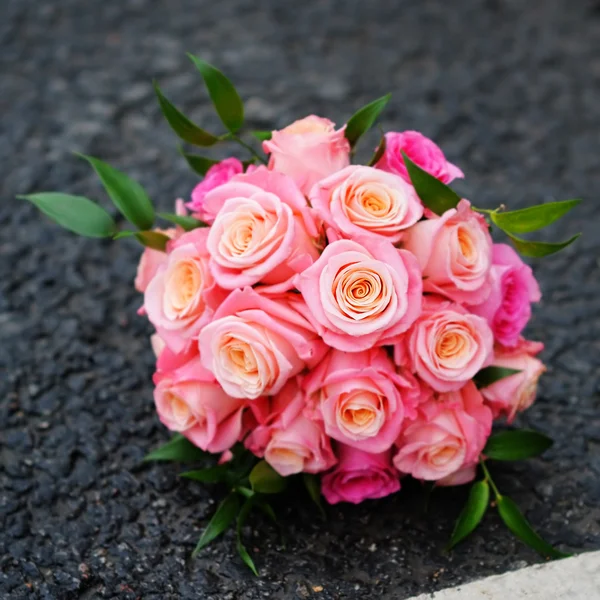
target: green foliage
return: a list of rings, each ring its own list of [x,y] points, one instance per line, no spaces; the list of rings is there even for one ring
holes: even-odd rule
[[[240,501],[239,496],[232,491],[221,503],[202,534],[192,555],[196,556],[202,548],[203,548],[225,531],[237,516],[240,509]]]
[[[539,432],[531,430],[507,430],[491,435],[482,453],[488,458],[496,460],[509,461],[521,460],[537,456],[552,446],[553,442],[551,438]]]
[[[206,453],[194,445],[182,435],[176,434],[169,442],[149,453],[143,460],[146,461],[173,461],[185,463],[195,462],[205,457]]]
[[[503,378],[522,372],[517,369],[495,366],[491,366],[483,369],[478,372],[473,379],[478,388],[483,388],[488,386]]]
[[[266,461],[262,460],[254,466],[249,476],[249,480],[253,490],[258,493],[271,494],[278,493],[284,490],[287,484],[286,479],[277,473]]]
[[[345,137],[353,148],[362,135],[371,128],[391,98],[391,93],[384,96],[366,105],[360,109],[348,120],[345,131]]]
[[[163,219],[177,225],[181,227],[186,231],[190,231],[194,229],[203,227],[207,227],[207,224],[192,217],[188,216],[178,215],[170,213],[158,213],[158,216]]]
[[[520,234],[532,232],[545,227],[553,223],[564,215],[581,202],[577,199],[547,203],[513,211],[494,211],[490,212],[490,217],[493,223],[505,232],[515,234]]]
[[[490,489],[487,480],[476,482],[471,488],[469,497],[457,521],[450,541],[448,547],[451,548],[457,544],[473,532],[484,516],[489,504]]]

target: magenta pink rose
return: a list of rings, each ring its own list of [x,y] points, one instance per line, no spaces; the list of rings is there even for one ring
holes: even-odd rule
[[[491,432],[492,420],[492,412],[484,403],[480,393],[472,382],[468,382],[459,390],[448,393],[435,395],[432,399],[419,407],[419,417],[408,425],[397,441],[398,451],[393,460],[395,467],[402,473],[409,474],[418,479],[436,481],[455,475],[456,483],[470,474],[464,469],[475,464]],[[461,472],[460,478],[456,473]]]
[[[311,325],[304,317],[306,306],[298,294],[291,293],[271,298],[261,295],[250,288],[233,291],[215,312],[212,322],[203,328],[199,337],[199,344],[203,365],[213,374],[230,396],[254,399],[260,396],[276,394],[290,378],[298,374],[306,367],[312,368],[320,361],[327,350]]]
[[[316,473],[328,470],[336,464],[337,460],[331,448],[330,441],[319,423],[312,421],[299,414],[287,427],[272,428],[270,438],[264,452],[264,458],[280,475],[286,476],[302,472],[309,473]]]
[[[532,405],[536,397],[538,381],[540,377],[546,370],[545,366],[536,356],[545,348],[541,342],[526,341],[521,337],[516,347],[510,348],[496,346],[492,365],[520,370],[520,372],[501,379],[486,387],[481,389],[481,393],[492,410],[496,418],[503,414],[507,417],[508,422],[512,422],[516,414],[525,410]]]
[[[463,178],[464,174],[459,168],[447,161],[442,151],[433,141],[416,131],[407,131],[403,132],[390,132],[385,134],[386,145],[384,154],[375,166],[385,171],[398,174],[410,184],[410,179],[402,155],[402,151],[416,164],[424,170],[444,183],[449,183],[456,178]]]
[[[525,264],[511,247],[505,244],[494,244],[493,249],[492,278],[492,290],[486,301],[471,308],[472,312],[485,318],[489,322],[497,342],[505,346],[513,347],[518,344],[520,335],[531,317],[531,302],[538,302],[541,298],[541,293],[537,282],[530,267]]]
[[[397,374],[393,363],[383,348],[375,348],[361,352],[351,353],[332,350],[322,362],[306,376],[303,385],[308,397],[308,407],[305,414],[323,422],[327,435],[343,443],[371,453],[378,453],[389,449],[400,433],[405,413],[405,402],[410,408],[418,401],[412,396],[418,392],[412,381]]]
[[[207,193],[216,188],[226,183],[235,175],[242,173],[244,172],[243,164],[236,158],[230,157],[210,167],[202,181],[196,185],[191,195],[192,201],[186,204],[191,211],[193,216],[208,223],[213,223],[214,215],[205,210],[204,200]]]
[[[159,359],[158,370],[154,379],[156,386],[154,393],[155,404],[161,422],[172,431],[180,432],[199,448],[214,453],[222,452],[228,449],[240,438],[242,431],[242,414],[245,408],[244,401],[228,396],[210,373],[201,365],[199,356],[188,353],[177,355],[165,348]],[[171,371],[165,367],[172,367]]]
[[[280,173],[269,172],[266,168],[260,168],[251,173],[239,176],[208,194],[205,200],[206,210],[212,212],[219,207],[208,237],[207,246],[211,256],[211,270],[218,284],[225,289],[235,289],[260,282],[266,284],[280,284],[280,290],[292,288],[291,278],[312,264],[319,254],[319,231],[306,200],[294,183],[292,179]]]
[[[279,131],[273,131],[271,139],[263,142],[263,150],[270,155],[268,168],[291,176],[303,193],[308,195],[313,185],[320,180],[350,164],[350,145],[344,134],[345,126],[335,131],[335,124],[327,119],[321,118],[314,115],[310,115],[291,124]]]
[[[467,200],[461,200],[457,208],[446,211],[442,216],[421,221],[406,231],[402,246],[417,257],[424,276],[424,291],[437,293],[445,296],[456,302],[472,305],[481,303],[486,300],[491,291],[492,241],[484,217],[472,210]]]
[[[486,320],[470,313],[459,305],[444,300],[438,297],[427,297],[421,316],[409,332],[404,343],[399,344],[401,349],[404,344],[404,353],[396,351],[396,361],[406,365],[433,389],[439,392],[446,392],[459,389],[482,368],[490,364],[493,354],[493,335]]]
[[[399,474],[394,470],[391,460],[391,451],[373,454],[342,444],[337,444],[337,453],[339,461],[335,469],[322,477],[322,492],[328,503],[333,504],[341,502],[347,502],[357,504],[367,499],[381,498],[396,492],[400,489]]]
[[[202,326],[208,322],[213,312],[226,296],[225,292],[217,286],[209,268],[209,258],[206,242],[208,232],[204,229],[197,229],[183,234],[179,238],[168,245],[165,264],[161,266],[146,289],[144,299],[144,309],[161,339],[175,352],[180,352],[196,338]]]
[[[378,239],[385,239],[395,244],[401,239],[403,230],[415,224],[423,215],[423,208],[414,188],[400,177],[368,166],[352,165],[337,172],[316,184],[311,191],[310,199],[319,216],[342,237],[351,239],[358,235]]]
[[[329,244],[316,262],[295,278],[295,282],[306,302],[311,320],[326,343],[336,349],[352,352],[357,352],[377,345],[390,344],[414,322],[421,310],[422,288],[421,274],[414,256],[408,252],[396,249],[390,242],[362,238],[358,241],[340,240]]]

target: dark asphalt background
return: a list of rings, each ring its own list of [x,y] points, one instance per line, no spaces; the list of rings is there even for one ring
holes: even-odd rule
[[[382,501],[328,509],[328,522],[322,523],[302,496],[288,498],[278,505],[286,547],[273,527],[257,517],[244,532],[262,576],[256,580],[237,557],[231,533],[191,560],[191,551],[221,492],[177,479],[175,465],[139,465],[144,454],[168,438],[153,411],[151,388],[152,359],[146,322],[135,315],[140,300],[131,287],[139,251],[132,241],[114,243],[81,239],[59,229],[14,196],[44,189],[84,194],[110,205],[88,167],[70,153],[75,150],[101,157],[140,179],[163,210],[178,196],[186,196],[196,180],[175,150],[176,141],[156,107],[150,81],[156,77],[168,95],[207,128],[217,125],[200,78],[184,55],[189,50],[220,66],[239,86],[252,127],[281,126],[312,111],[343,121],[359,106],[391,90],[394,94],[382,125],[392,129],[418,128],[435,139],[468,176],[460,190],[478,205],[518,207],[547,200],[583,197],[587,201],[541,238],[552,241],[582,230],[584,237],[564,253],[534,264],[545,295],[528,333],[546,343],[545,360],[550,364],[538,403],[521,422],[551,434],[557,443],[542,459],[496,468],[499,486],[520,504],[533,524],[549,541],[576,552],[600,548],[600,4],[581,0],[392,1],[176,0],[4,0],[0,5],[0,433],[0,598],[69,599],[117,599],[400,598],[537,562],[538,556],[513,538],[492,512],[472,538],[449,555],[442,552],[467,490],[436,491],[425,516],[420,485],[407,485],[405,493]]]

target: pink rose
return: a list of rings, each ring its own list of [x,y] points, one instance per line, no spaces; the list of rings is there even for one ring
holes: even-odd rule
[[[480,393],[472,382],[468,382],[464,387],[454,392],[439,394],[419,407],[419,416],[413,423],[409,424],[396,443],[399,449],[393,460],[395,467],[402,473],[409,474],[418,479],[438,481],[455,474],[455,483],[469,475],[466,470],[458,477],[457,473],[476,463],[491,432],[492,420],[492,412],[484,403]]]
[[[216,188],[226,183],[235,175],[244,172],[243,164],[236,158],[230,157],[210,167],[202,181],[196,185],[191,195],[192,201],[186,204],[191,211],[193,216],[208,223],[213,223],[214,215],[205,212],[204,200],[207,193]]]
[[[156,274],[160,267],[166,264],[167,260],[167,255],[165,252],[146,247],[142,254],[138,266],[134,286],[137,291],[144,293],[150,282]],[[176,237],[178,231],[174,228],[166,229],[157,229],[153,230],[166,235],[170,238]]]
[[[381,498],[396,492],[400,489],[399,475],[392,466],[390,451],[374,454],[365,452],[353,447],[339,444],[337,450],[339,462],[334,470],[324,475],[322,479],[322,492],[329,504],[335,504],[339,502],[348,502],[357,504],[367,499]]]
[[[298,382],[298,378],[291,378],[276,395],[265,398],[267,403],[264,407],[262,418],[259,418],[244,442],[245,447],[257,456],[262,457],[273,432],[277,429],[287,429],[291,423],[304,409],[306,402],[306,397]]]
[[[470,203],[466,200],[461,200],[457,208],[446,211],[443,216],[421,221],[405,232],[403,247],[411,252],[417,257],[424,276],[424,291],[437,293],[445,296],[456,302],[470,304],[480,304],[490,295],[491,284],[492,242],[485,219],[470,208]]]
[[[396,352],[396,360],[403,364],[408,364],[413,371],[437,392],[446,392],[459,389],[483,367],[490,364],[493,350],[493,335],[486,320],[468,312],[462,307],[439,298],[428,297],[421,316],[410,330],[405,342],[405,356],[400,352]]]
[[[393,243],[398,242],[402,236],[402,231],[415,224],[423,216],[423,208],[414,188],[400,177],[368,166],[352,165],[337,172],[316,184],[312,189],[310,197],[312,205],[328,226],[334,228],[343,237],[352,239],[359,234],[374,239],[385,239]]]
[[[475,479],[477,471],[477,465],[473,464],[460,469],[436,481],[436,485],[444,487],[464,485],[471,482]]]
[[[309,407],[307,411],[311,417],[323,421],[326,433],[334,439],[367,452],[376,453],[389,449],[400,433],[405,412],[405,403],[411,408],[419,401],[412,396],[419,391],[412,379],[405,379],[396,373],[393,362],[383,348],[374,348],[363,352],[349,353],[332,350],[322,362],[305,377],[303,386],[308,396]]]
[[[543,343],[528,341],[521,338],[515,348],[504,348],[500,346],[496,346],[492,364],[496,366],[505,367],[519,370],[521,372],[501,379],[486,387],[481,389],[481,393],[492,410],[495,417],[505,414],[509,423],[513,420],[517,412],[522,412],[532,405],[536,396],[539,377],[546,371],[545,365],[535,356],[543,350]]]
[[[207,229],[195,229],[180,236],[177,240],[169,243],[166,262],[158,271],[146,289],[144,299],[144,308],[161,339],[173,350],[178,352],[184,349],[198,334],[203,325],[209,320],[212,313],[225,297],[226,293],[216,285],[208,265],[209,257],[206,245]]]
[[[326,119],[311,115],[289,125],[280,131],[273,131],[271,139],[263,142],[263,150],[270,155],[269,168],[291,176],[303,193],[308,195],[312,187],[316,182],[349,165],[350,144],[345,137],[345,126],[336,131],[334,123]]]
[[[279,291],[292,288],[291,278],[314,262],[319,255],[318,240],[319,232],[306,200],[294,183],[292,179],[280,173],[269,172],[266,168],[260,168],[251,173],[239,176],[207,195],[204,202],[208,212],[216,211],[216,216],[209,233],[207,244],[211,257],[211,270],[220,287],[233,289],[261,282],[267,284],[282,284]]]
[[[312,421],[299,414],[287,427],[272,430],[271,436],[264,452],[264,458],[280,475],[286,476],[302,472],[311,473],[317,473],[330,469],[337,461],[331,447],[330,442],[320,424]]]
[[[290,378],[298,374],[307,366],[311,368],[320,361],[327,349],[308,321],[302,315],[306,312],[306,306],[299,296],[291,293],[271,298],[263,296],[250,288],[233,291],[215,312],[213,321],[203,328],[198,339],[203,365],[213,374],[230,396],[253,399],[265,395],[275,395]]]
[[[390,132],[385,134],[386,146],[384,154],[375,167],[386,171],[398,174],[410,183],[410,179],[402,155],[402,151],[418,166],[444,183],[449,184],[454,178],[463,178],[464,174],[459,168],[447,161],[442,151],[433,141],[416,131],[407,131],[403,132]]]
[[[295,283],[305,300],[309,311],[308,317],[312,320],[317,330],[327,344],[334,348],[351,352],[357,352],[377,345],[390,344],[413,323],[421,312],[422,288],[421,274],[414,256],[408,252],[396,249],[390,242],[362,238],[358,241],[340,240],[329,244],[316,262],[297,277]]]
[[[190,358],[190,354],[175,355],[166,347],[159,360],[159,368],[154,379],[156,386],[154,393],[155,404],[161,422],[172,431],[180,432],[199,448],[214,453],[222,452],[228,449],[239,439],[242,432],[242,415],[244,408],[244,401],[228,396],[207,370],[203,368],[197,355]],[[176,367],[172,370],[165,370],[165,366]]]
[[[511,247],[505,244],[494,244],[493,249],[492,278],[492,292],[485,302],[472,307],[471,311],[485,318],[489,322],[497,342],[505,346],[515,347],[518,343],[520,335],[530,318],[531,314],[531,302],[538,302],[541,298],[541,293],[537,282],[530,267],[525,264]]]

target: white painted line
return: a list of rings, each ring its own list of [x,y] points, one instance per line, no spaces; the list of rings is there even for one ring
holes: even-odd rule
[[[410,600],[600,600],[600,551],[587,553],[570,558],[533,566],[448,589],[433,593],[423,594]]]

